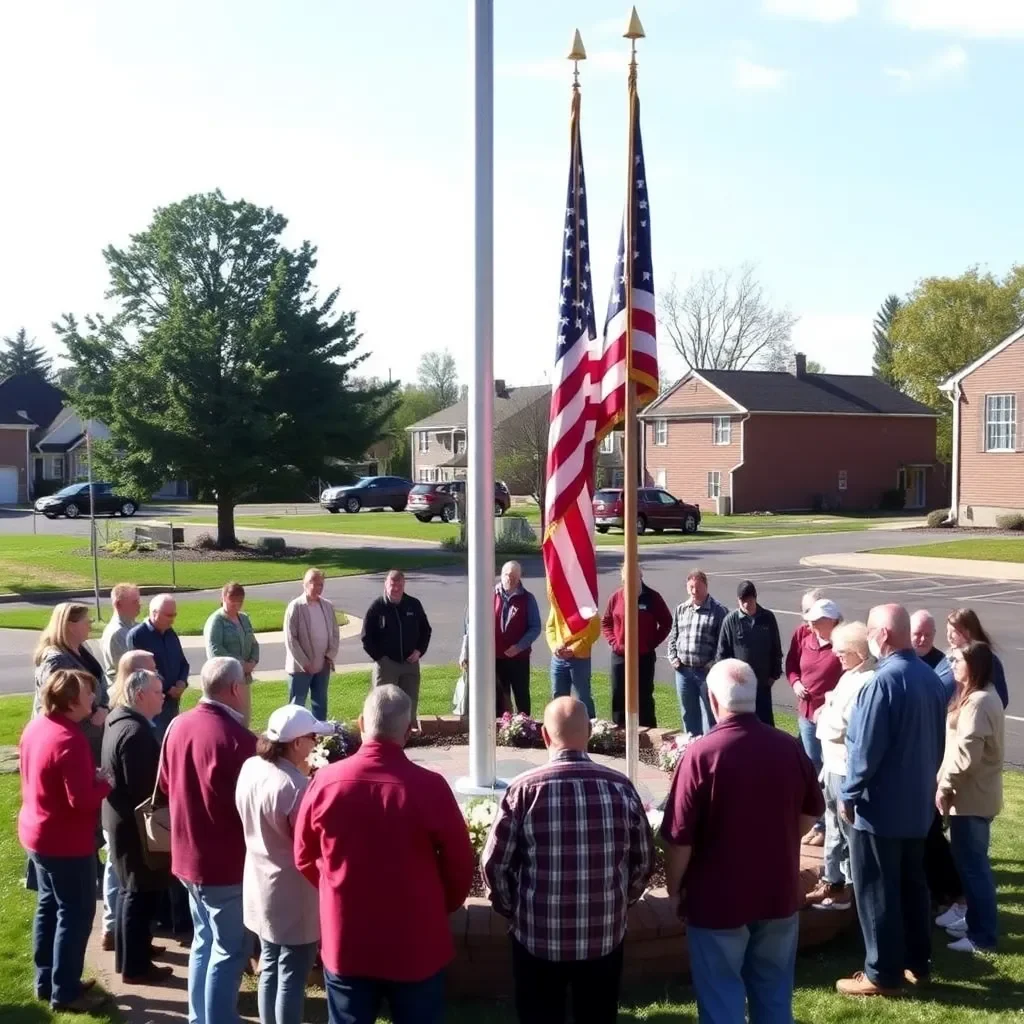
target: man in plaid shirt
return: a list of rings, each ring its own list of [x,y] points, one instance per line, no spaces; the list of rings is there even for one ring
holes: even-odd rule
[[[715,661],[722,626],[728,611],[709,594],[707,575],[697,568],[687,576],[688,600],[676,608],[668,641],[668,660],[675,670],[677,691],[685,731],[695,737],[701,735],[716,724],[709,700],[706,681],[708,670]]]
[[[480,862],[494,910],[510,919],[517,1012],[520,1022],[555,1024],[565,1020],[566,988],[570,990],[574,1020],[591,1024],[612,1024],[616,1020],[628,905],[640,898],[653,869],[654,841],[639,794],[624,774],[593,762],[586,753],[590,724],[583,703],[570,697],[560,697],[546,706],[542,733],[550,755],[548,764],[517,777],[506,792]]]

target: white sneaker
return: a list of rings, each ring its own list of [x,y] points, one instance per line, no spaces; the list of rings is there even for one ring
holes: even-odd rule
[[[980,951],[966,935],[954,942],[947,944],[947,948],[953,951],[965,953],[975,953]]]
[[[945,929],[947,935],[957,939],[966,935],[968,930],[966,920],[962,918],[962,920]]]
[[[959,921],[965,919],[967,909],[966,904],[958,903],[953,903],[946,911],[935,918],[935,923],[938,927],[945,928],[953,926]]]

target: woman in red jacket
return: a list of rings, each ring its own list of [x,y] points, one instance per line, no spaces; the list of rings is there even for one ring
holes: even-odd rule
[[[638,605],[639,674],[638,684],[639,726],[653,728],[657,727],[654,696],[654,676],[657,656],[656,649],[667,637],[672,625],[672,614],[660,594],[643,583],[642,572],[638,571],[640,586]],[[619,728],[625,726],[625,619],[624,588],[619,588],[611,597],[601,622],[603,634],[612,650],[611,666],[612,676],[612,719]]]
[[[93,713],[95,679],[86,672],[60,669],[50,674],[40,693],[42,714],[26,725],[19,746],[22,800],[18,821],[19,838],[34,865],[38,887],[38,899],[33,930],[36,998],[50,1002],[54,1011],[86,1012],[102,1005],[106,997],[91,990],[92,983],[82,983],[86,945],[91,930],[96,900],[95,836],[102,801],[111,790],[111,784],[96,767],[89,744],[80,724]]]

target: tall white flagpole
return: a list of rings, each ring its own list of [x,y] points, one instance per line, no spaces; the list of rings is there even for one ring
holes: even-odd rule
[[[491,792],[497,785],[495,759],[495,657],[493,627],[494,549],[494,475],[493,452],[494,420],[493,313],[493,0],[472,0],[471,11],[473,58],[474,250],[474,342],[472,347],[467,469],[469,573],[469,775],[456,781],[456,790],[466,795]]]

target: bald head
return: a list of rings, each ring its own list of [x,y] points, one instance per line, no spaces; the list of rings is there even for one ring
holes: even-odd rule
[[[552,751],[565,750],[586,751],[590,733],[590,723],[585,706],[577,699],[570,697],[560,697],[551,701],[545,709],[542,729],[542,733],[546,746]]]
[[[903,606],[896,604],[888,604],[874,607],[869,614],[868,623],[868,635],[877,645],[880,657],[886,657],[894,652],[912,649],[910,615]]]

